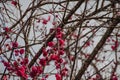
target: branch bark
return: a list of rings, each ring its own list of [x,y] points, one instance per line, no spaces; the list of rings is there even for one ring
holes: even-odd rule
[[[110,28],[108,28],[103,36],[96,46],[92,52],[90,56],[84,63],[84,64],[79,71],[76,76],[74,80],[81,80],[82,75],[83,75],[91,63],[93,59],[94,59],[98,52],[103,46],[106,41],[106,40],[110,35],[114,29],[114,27],[111,27],[111,26],[115,26],[120,22],[120,18],[117,16],[115,20],[113,20],[113,25],[112,23],[110,27]]]

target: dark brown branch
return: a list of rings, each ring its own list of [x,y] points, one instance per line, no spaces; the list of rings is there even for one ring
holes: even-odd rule
[[[81,68],[77,74],[75,78],[75,80],[81,80],[81,78],[84,73],[91,63],[93,59],[94,59],[98,52],[102,47],[106,41],[106,40],[110,35],[114,29],[114,27],[111,27],[107,29],[104,35],[96,46],[87,60],[86,60]],[[118,17],[117,19],[112,22],[114,23],[110,25],[112,26],[116,26],[120,21],[118,20],[120,20]]]

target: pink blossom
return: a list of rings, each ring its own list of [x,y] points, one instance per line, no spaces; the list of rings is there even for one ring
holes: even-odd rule
[[[64,59],[60,58],[56,60],[60,63],[64,62],[63,61],[63,60]]]
[[[15,6],[17,5],[17,2],[13,0],[12,0],[11,4]]]
[[[33,79],[36,75],[37,77],[38,70],[37,72],[37,67],[36,66],[32,66],[32,72],[31,70],[30,75]]]
[[[54,54],[51,54],[50,59],[51,60],[58,60],[58,55]]]
[[[2,80],[8,80],[8,79],[7,75],[4,75]]]
[[[52,47],[56,44],[53,42],[48,42],[48,46],[51,47]]]
[[[1,62],[5,65],[3,66],[10,67],[10,63],[5,61],[3,61]]]
[[[12,46],[13,48],[17,48],[18,47],[18,43],[16,42],[12,42]]]
[[[45,66],[47,64],[46,59],[42,58],[43,59],[40,59],[39,63],[43,66]]]
[[[61,75],[57,73],[56,75],[55,73],[56,80],[62,80],[62,79]]]
[[[58,51],[59,55],[63,55],[65,52],[62,50],[60,50]]]
[[[47,51],[43,48],[42,50],[44,58],[45,57],[47,56]]]
[[[17,75],[22,77],[26,79],[27,79],[28,76],[27,75],[25,72],[25,67],[23,66],[19,67],[18,67],[16,71],[16,73]]]
[[[60,45],[64,45],[65,43],[66,42],[62,39],[59,39],[59,43]]]
[[[59,63],[57,63],[56,65],[55,63],[56,69],[59,69],[61,67]]]
[[[118,80],[117,76],[115,74],[112,78],[112,80]]]
[[[5,32],[9,32],[10,30],[8,27],[4,27],[3,29]]]
[[[15,60],[13,64],[15,67],[18,67],[18,64]]]
[[[55,20],[54,22],[52,22],[53,25],[57,25],[56,24]]]
[[[47,21],[50,21],[51,17],[49,14]]]
[[[56,34],[56,38],[62,38],[63,34],[62,32],[57,32]]]
[[[45,26],[47,24],[48,20],[44,19],[43,20],[42,22]]]
[[[29,61],[28,58],[24,58],[22,62],[22,65],[25,64],[23,65],[27,65]]]
[[[25,50],[24,49],[20,49],[20,54],[24,54],[25,52]]]
[[[42,67],[43,66],[37,66],[38,73],[41,74],[43,72]]]
[[[60,32],[62,29],[59,27],[57,27],[57,32]]]
[[[15,55],[16,56],[20,55],[19,54],[19,50],[17,48],[15,51],[14,49]]]

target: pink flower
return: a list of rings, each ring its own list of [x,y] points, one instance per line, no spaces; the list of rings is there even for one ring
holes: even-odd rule
[[[24,58],[21,63],[23,65],[27,65],[29,61],[28,58]]]
[[[32,66],[32,68],[30,74],[31,77],[34,78],[38,75],[42,73],[42,67],[40,66]]]
[[[8,80],[8,79],[7,75],[4,75],[2,80]]]
[[[25,72],[25,67],[23,66],[19,67],[18,67],[16,71],[16,73],[17,75],[22,77],[26,79],[27,79],[28,76],[27,75]]]
[[[17,4],[17,2],[12,0],[11,5],[12,3],[15,7]]]
[[[18,64],[15,60],[13,64],[15,67],[18,67]]]
[[[42,58],[43,59],[40,59],[39,63],[43,66],[45,66],[47,64],[46,59]]]
[[[112,80],[118,80],[117,76],[115,75],[113,75]]]
[[[48,20],[44,19],[43,20],[42,22],[45,26],[47,24]]]
[[[56,60],[60,63],[64,62],[63,61],[63,60],[64,59],[60,58]]]
[[[50,59],[51,60],[58,60],[59,57],[57,57],[59,56],[55,54],[51,54]]]
[[[62,38],[63,34],[62,32],[57,32],[56,34],[56,38]]]
[[[48,42],[48,46],[51,47],[52,47],[56,44],[53,42]]]
[[[2,29],[6,32],[9,32],[11,30],[7,27],[6,27]]]
[[[47,22],[48,21],[50,21],[51,17],[52,16],[48,16]]]
[[[62,29],[59,27],[57,27],[57,32],[60,32]]]
[[[65,52],[62,50],[60,50],[58,51],[59,55],[63,55]]]
[[[38,70],[37,72],[37,67],[36,66],[32,66],[32,72],[31,70],[30,75],[33,79],[36,75],[37,77]]]
[[[87,41],[84,47],[86,48],[86,47],[90,46],[91,42],[90,44],[90,41]]]
[[[53,28],[51,28],[50,30],[51,34],[55,29]]]
[[[56,24],[55,20],[54,22],[52,22],[53,25],[57,25]]]
[[[114,50],[117,48],[115,46],[111,46],[111,49]]]
[[[62,76],[67,76],[68,74],[69,73],[65,70],[62,70],[61,73]]]
[[[114,41],[115,43],[115,45],[111,46],[112,50],[114,50],[119,46],[118,41]]]
[[[44,78],[40,79],[43,80],[47,80]]]
[[[10,67],[10,63],[5,61],[3,61],[1,62],[5,65],[3,66]]]
[[[42,67],[43,66],[37,66],[38,73],[41,74],[43,72]]]
[[[57,63],[56,64],[55,63],[56,69],[60,69],[60,67],[61,67],[59,63]]]
[[[25,52],[25,50],[24,49],[20,49],[20,54],[24,54]]]
[[[60,45],[64,45],[65,43],[65,41],[61,39],[59,39],[59,43]]]
[[[48,78],[49,74],[47,74],[46,73],[45,78]]]
[[[19,50],[17,49],[18,50],[14,50],[15,54],[15,56],[18,56],[19,54]]]
[[[56,75],[55,73],[56,80],[62,80],[62,79],[61,75],[57,73]]]
[[[45,57],[47,56],[47,51],[43,48],[42,50],[44,58]]]
[[[74,56],[70,56],[69,59],[72,61],[74,61]]]
[[[13,48],[17,48],[18,47],[18,43],[16,42],[12,42],[12,46]]]

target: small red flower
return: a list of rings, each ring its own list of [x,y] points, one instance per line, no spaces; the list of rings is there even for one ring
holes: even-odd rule
[[[46,73],[45,78],[48,78],[49,74],[47,74]]]
[[[36,66],[32,66],[32,69],[30,73],[30,76],[33,78],[38,75],[37,72],[38,74],[37,67]]]
[[[8,79],[7,75],[4,75],[2,80],[8,80]]]
[[[56,65],[55,63],[56,69],[60,69],[60,67],[61,67],[59,63],[57,63]]]
[[[18,67],[18,64],[15,60],[13,64],[15,67]]]
[[[114,41],[115,43],[115,45],[111,46],[112,50],[114,50],[119,46],[118,41]]]
[[[48,21],[50,21],[51,17],[52,16],[48,16],[47,22]]]
[[[58,60],[59,56],[55,54],[51,54],[50,59],[51,60]]]
[[[74,61],[75,57],[74,59],[74,56],[70,56],[69,59],[72,61]]]
[[[43,66],[37,66],[38,73],[41,74],[43,72],[42,67]]]
[[[62,76],[67,76],[68,74],[68,72],[64,70],[62,70],[61,73]]]
[[[48,46],[51,47],[52,47],[56,44],[53,42],[48,42]]]
[[[57,32],[56,34],[56,38],[62,38],[63,34],[62,32]]]
[[[117,48],[115,46],[111,46],[111,49],[114,50]]]
[[[62,50],[60,50],[58,51],[59,55],[63,55],[65,52]]]
[[[62,79],[61,75],[57,73],[56,75],[55,73],[56,80],[62,80]]]
[[[43,59],[40,59],[39,63],[43,66],[45,66],[47,64],[46,59],[42,58]]]
[[[61,59],[60,57],[57,61],[60,63],[64,62],[63,61],[62,57]]]
[[[43,48],[42,50],[44,58],[45,57],[47,56],[47,51]]]
[[[17,2],[12,0],[11,4],[15,6],[17,5]]]
[[[47,80],[44,78],[40,79],[43,80]]]
[[[11,30],[7,27],[6,27],[2,29],[6,32],[9,32]]]
[[[118,80],[117,76],[115,75],[113,75],[112,80]]]
[[[42,23],[45,25],[49,22],[47,21],[49,20],[43,19]]]
[[[18,47],[18,43],[16,42],[12,42],[12,46],[13,48],[17,48]]]
[[[54,21],[54,22],[51,23],[54,25],[58,24]]]
[[[25,52],[25,50],[24,49],[20,49],[20,54],[24,54]]]
[[[10,63],[5,61],[3,61],[1,62],[5,65],[3,66],[10,67]]]
[[[26,79],[27,79],[28,76],[27,75],[25,72],[25,69],[27,69],[23,66],[21,66],[17,68],[16,73],[17,75],[22,77]]]
[[[62,39],[59,39],[59,43],[60,45],[64,45],[65,43],[66,42]]]
[[[16,56],[20,55],[19,54],[19,50],[17,48],[15,51],[14,49],[15,55]]]
[[[23,64],[26,65],[27,65],[29,61],[28,58],[24,58],[23,60]]]
[[[60,32],[62,30],[59,26],[57,29],[57,32]]]

